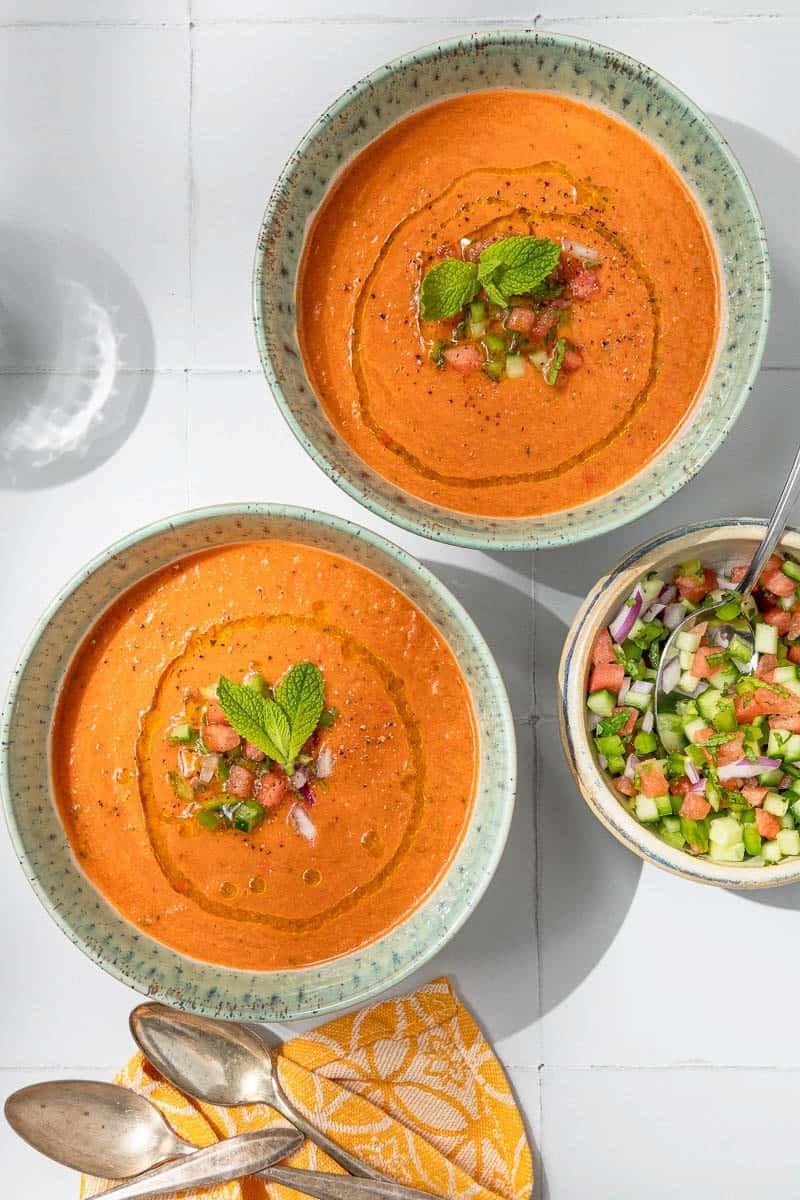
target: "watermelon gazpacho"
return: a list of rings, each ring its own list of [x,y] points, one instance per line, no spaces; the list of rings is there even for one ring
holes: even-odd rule
[[[587,687],[589,719],[599,763],[628,810],[672,847],[722,863],[770,864],[800,853],[800,561],[774,554],[761,574],[751,600],[744,600],[729,589],[744,576],[745,566],[731,568],[728,577],[695,559],[679,564],[670,575],[652,573],[640,581],[613,621],[595,637]],[[755,629],[755,655],[750,642],[735,633],[726,647],[714,644],[714,627],[699,619],[691,631],[676,634],[677,654],[664,663],[658,723],[654,711],[656,679],[667,640],[691,612],[721,601],[720,621],[735,628],[745,613]]]

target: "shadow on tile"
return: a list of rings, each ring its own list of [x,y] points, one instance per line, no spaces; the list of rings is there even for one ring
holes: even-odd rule
[[[154,337],[145,305],[130,280],[113,258],[86,240],[67,233],[51,233],[18,226],[0,225],[0,356],[3,402],[0,412],[0,486],[30,490],[60,484],[88,473],[111,456],[125,441],[140,418],[147,401],[154,358]]]
[[[800,249],[794,232],[796,223],[796,201],[800,193],[800,160],[780,145],[756,130],[727,118],[711,114],[711,118],[729,143],[749,178],[761,207],[767,233],[773,277],[773,293],[770,328],[764,362],[771,365],[797,364],[797,314],[800,309]],[[762,186],[762,181],[769,181],[769,186]]]

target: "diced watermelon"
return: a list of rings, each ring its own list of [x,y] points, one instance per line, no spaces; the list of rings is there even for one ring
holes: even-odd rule
[[[751,696],[738,696],[734,698],[734,705],[737,721],[741,724],[749,724],[759,715],[794,715],[800,713],[800,697],[788,694],[783,694],[766,687],[757,689]]]
[[[620,776],[614,780],[614,788],[623,795],[630,797],[636,794],[636,790],[631,780],[623,776]]]
[[[777,666],[777,658],[774,654],[764,653],[759,656],[758,664],[755,673],[758,678],[768,682],[772,682],[772,674]]]
[[[781,824],[779,818],[773,814],[766,812],[761,808],[755,808],[755,822],[758,833],[763,837],[771,840],[776,837],[781,828]]]
[[[614,707],[614,714],[625,713],[629,714],[625,725],[618,730],[619,737],[625,738],[634,730],[637,719],[640,715],[639,711],[632,707],[622,706],[624,707]]]
[[[612,637],[606,627],[597,634],[592,648],[591,661],[593,666],[616,662]]]
[[[694,575],[676,577],[674,581],[682,597],[696,604],[717,587],[717,577],[715,572],[708,568],[703,568],[702,578]]]
[[[742,794],[747,801],[753,808],[757,808],[761,806],[768,792],[768,788],[750,784],[742,789]]]
[[[800,715],[784,716],[770,717],[769,722],[770,728],[798,733],[800,733]]]
[[[588,690],[590,694],[603,689],[616,693],[620,691],[624,677],[624,670],[622,665],[614,663],[603,663],[595,665],[591,673]]]
[[[774,595],[782,597],[786,597],[793,596],[796,588],[796,583],[792,580],[779,569],[769,571],[765,570],[761,576],[761,582],[763,587]]]
[[[776,607],[772,606],[763,609],[761,614],[765,623],[773,626],[777,629],[780,636],[786,635],[792,620],[792,615],[789,611]]]
[[[666,795],[669,789],[667,780],[661,768],[655,760],[646,760],[638,766],[642,792],[647,796],[654,797]]]
[[[484,361],[483,354],[475,344],[464,344],[448,347],[444,352],[443,356],[449,366],[460,373],[468,373],[480,369]]]
[[[714,665],[709,665],[708,660],[709,656],[720,655],[719,647],[701,645],[696,652],[691,668],[691,674],[700,679],[710,678],[714,674],[720,669],[719,662]]]
[[[701,820],[706,817],[711,810],[711,805],[701,793],[689,791],[685,794],[680,811],[680,815],[685,818],[697,820]]]
[[[793,646],[788,649],[788,660],[796,664],[800,664],[800,646]]]
[[[743,735],[741,734],[733,737],[728,741],[719,746],[717,762],[722,766],[735,762],[743,757],[744,751],[743,740]]]

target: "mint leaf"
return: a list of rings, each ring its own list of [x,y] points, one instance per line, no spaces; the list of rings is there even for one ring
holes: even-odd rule
[[[503,299],[499,301],[490,295],[495,303],[506,303],[511,296],[531,293],[541,286],[558,265],[561,249],[559,244],[548,239],[542,239],[531,236],[512,236],[491,244],[481,253],[478,268],[479,283],[489,291],[489,284]]]
[[[556,383],[563,364],[566,351],[566,339],[560,337],[556,342],[552,357],[547,371],[546,380],[549,385],[554,386]]]
[[[288,757],[293,760],[318,726],[324,707],[324,683],[322,673],[316,665],[310,662],[302,662],[289,670],[276,687],[276,699],[287,717],[289,726]]]
[[[266,714],[267,703],[277,707],[273,701],[268,701],[253,689],[244,685],[234,683],[223,676],[219,681],[217,688],[217,699],[233,729],[240,735],[262,750],[268,757],[282,763],[284,758],[283,748],[270,735]]]
[[[420,305],[421,315],[424,320],[441,320],[453,316],[461,310],[473,299],[478,289],[478,265],[453,258],[447,258],[430,268],[423,278],[420,294]]]
[[[268,738],[278,750],[277,758],[288,774],[292,773],[294,766],[294,755],[291,751],[291,728],[289,719],[281,705],[270,699],[262,699],[264,728]]]

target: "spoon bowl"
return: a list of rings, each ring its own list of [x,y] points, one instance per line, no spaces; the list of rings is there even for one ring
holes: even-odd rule
[[[196,1148],[178,1137],[168,1125],[160,1112],[144,1097],[128,1089],[102,1082],[60,1080],[28,1086],[14,1093],[5,1103],[5,1117],[17,1134],[37,1150],[73,1169],[98,1177],[122,1179],[137,1175],[164,1161],[194,1152]]]

